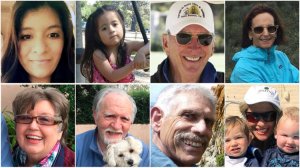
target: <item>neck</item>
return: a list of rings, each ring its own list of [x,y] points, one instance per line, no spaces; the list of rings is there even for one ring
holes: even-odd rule
[[[38,163],[43,157],[42,157],[39,155],[27,155],[26,163],[26,167],[31,167]]]
[[[51,78],[50,77],[40,78],[30,77],[31,84],[32,83],[50,83],[51,82]]]
[[[202,70],[200,73],[188,74],[180,72],[179,70],[175,68],[171,68],[171,77],[172,77],[174,82],[177,83],[197,83],[199,79],[200,75],[201,77]]]

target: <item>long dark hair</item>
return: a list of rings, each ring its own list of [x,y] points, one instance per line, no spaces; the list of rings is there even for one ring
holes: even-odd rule
[[[20,63],[18,59],[18,52],[19,48],[18,45],[18,39],[21,27],[22,22],[26,13],[32,10],[38,9],[44,7],[49,7],[55,11],[59,17],[64,35],[64,45],[60,60],[55,70],[51,76],[51,82],[56,83],[74,83],[74,42],[73,27],[70,13],[67,6],[65,2],[61,1],[16,1],[13,8],[11,19],[11,27],[9,31],[8,35],[5,39],[3,56],[2,61],[2,72],[1,81],[9,83],[30,83],[29,74],[25,70]]]
[[[91,14],[88,19],[86,24],[85,37],[85,49],[83,57],[80,68],[81,68],[81,72],[85,78],[87,78],[89,82],[92,82],[93,78],[93,52],[97,49],[99,49],[104,54],[107,59],[109,59],[107,48],[103,42],[101,40],[98,34],[98,23],[97,19],[101,16],[106,12],[108,11],[112,11],[118,14],[120,22],[121,22],[123,30],[123,35],[124,33],[122,40],[121,40],[118,48],[117,63],[117,67],[121,67],[125,65],[126,63],[126,45],[124,41],[125,37],[125,28],[124,17],[120,10],[119,10],[113,6],[109,5],[104,5]]]
[[[255,5],[246,16],[244,19],[243,25],[242,38],[242,48],[246,48],[251,45],[252,45],[252,41],[250,40],[248,35],[251,30],[252,22],[253,18],[260,14],[264,13],[268,13],[273,16],[274,20],[274,24],[279,26],[277,32],[277,37],[274,42],[274,45],[278,45],[285,41],[286,40],[284,36],[284,28],[280,18],[279,17],[275,11],[275,10],[268,6],[264,4],[257,4],[259,5]]]

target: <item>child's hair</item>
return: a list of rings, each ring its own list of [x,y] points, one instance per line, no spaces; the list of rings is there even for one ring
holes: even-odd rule
[[[242,131],[244,132],[247,137],[248,140],[250,140],[250,131],[247,125],[245,120],[244,120],[238,116],[230,116],[225,119],[225,135],[233,128],[237,126],[239,126]]]
[[[285,119],[289,119],[294,121],[299,122],[299,108],[297,107],[287,107],[283,109],[283,114],[280,118],[279,121],[283,119],[283,118]]]
[[[81,65],[81,72],[85,78],[86,77],[89,81],[90,82],[92,82],[93,72],[93,52],[98,49],[104,54],[107,59],[109,59],[109,56],[107,52],[107,48],[103,42],[101,40],[98,34],[98,18],[108,11],[112,11],[116,13],[118,16],[120,22],[121,22],[123,30],[123,37],[118,47],[117,63],[117,67],[123,67],[126,63],[126,43],[124,42],[125,36],[125,28],[124,17],[120,10],[116,9],[114,6],[108,5],[104,5],[91,14],[88,19],[86,24],[85,37],[85,49]]]
[[[30,83],[29,74],[25,70],[20,63],[18,59],[18,53],[19,49],[18,45],[19,35],[21,28],[22,22],[26,13],[32,10],[35,10],[44,7],[49,7],[55,11],[59,17],[64,35],[64,45],[60,60],[55,70],[51,76],[51,82],[58,83],[65,83],[74,82],[74,42],[73,27],[70,13],[67,6],[65,2],[61,1],[16,1],[13,8],[12,12],[10,28],[8,33],[5,38],[2,62],[2,74],[1,81],[11,83]]]

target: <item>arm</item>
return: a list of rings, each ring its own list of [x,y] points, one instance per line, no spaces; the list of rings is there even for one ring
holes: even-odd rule
[[[116,70],[112,68],[109,62],[106,58],[104,54],[99,50],[95,50],[93,54],[93,60],[96,67],[99,72],[107,79],[111,82],[116,82],[122,79],[131,73],[134,69],[134,62],[130,62],[130,63],[125,65],[125,66],[120,68]]]
[[[134,51],[136,51],[137,52],[135,57],[134,58],[134,67],[138,69],[142,69],[150,67],[149,66],[149,59],[146,58],[146,56],[150,54],[150,45],[148,42],[145,46],[143,42],[132,41],[127,43],[128,45],[128,53],[130,53],[130,54]]]

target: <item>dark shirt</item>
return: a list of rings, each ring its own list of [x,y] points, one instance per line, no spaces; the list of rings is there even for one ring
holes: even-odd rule
[[[261,166],[266,167],[299,167],[299,151],[295,153],[289,154],[282,151],[277,147],[272,148],[268,149],[267,149],[265,153],[264,154],[263,159],[261,163]]]
[[[198,80],[198,83],[224,83],[224,73],[222,72],[217,72],[213,65],[209,62],[207,62],[206,66],[205,66],[201,75]],[[151,77],[151,83],[174,83],[170,73],[169,62],[169,61],[167,57],[159,66],[158,64],[157,72],[153,75]]]

